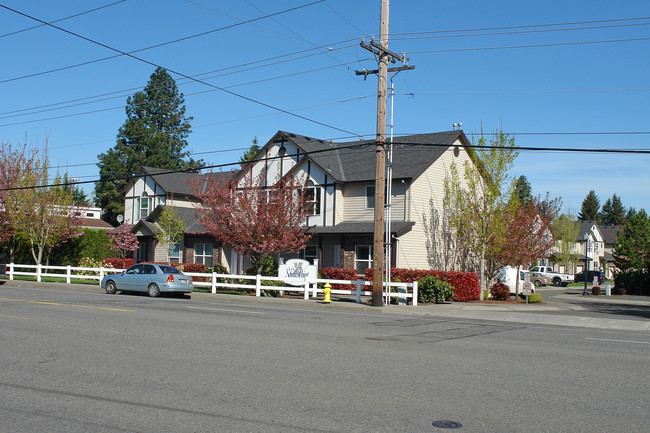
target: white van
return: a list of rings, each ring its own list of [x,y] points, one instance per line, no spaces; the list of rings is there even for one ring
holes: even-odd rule
[[[510,292],[512,294],[516,294],[517,287],[516,284],[516,280],[517,268],[510,266],[504,266],[499,269],[497,273],[496,278],[501,282],[509,286]],[[520,270],[519,275],[519,292],[521,295],[523,288],[523,284],[525,281],[525,275],[527,271]],[[535,293],[535,287],[536,286],[532,285],[532,293]]]

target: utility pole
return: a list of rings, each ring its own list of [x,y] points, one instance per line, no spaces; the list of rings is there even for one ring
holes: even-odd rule
[[[384,221],[386,182],[386,127],[388,62],[395,63],[396,59],[406,63],[406,56],[400,56],[388,50],[389,10],[389,0],[381,0],[380,29],[380,39],[378,44],[374,40],[367,44],[363,41],[360,46],[379,56],[379,66],[377,71],[356,71],[356,74],[366,76],[370,73],[378,73],[377,112],[376,135],[376,171],[375,194],[374,225],[372,306],[383,306],[382,290],[384,254]],[[409,69],[413,69],[413,67],[404,66],[400,68],[390,68],[395,71]]]

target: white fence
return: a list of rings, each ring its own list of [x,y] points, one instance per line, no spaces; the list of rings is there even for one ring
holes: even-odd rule
[[[327,283],[331,285],[355,285],[355,290],[331,289],[331,295],[354,295],[356,302],[360,304],[362,296],[372,296],[372,290],[366,290],[373,282],[361,280],[340,280],[318,279],[311,283],[306,281],[303,286],[269,286],[262,283],[266,281],[277,283],[281,278],[277,277],[254,275],[256,276],[225,274],[184,272],[184,274],[193,277],[192,286],[210,288],[212,293],[216,293],[218,288],[227,289],[255,290],[256,296],[261,296],[263,291],[271,290],[302,293],[305,300],[323,293],[323,285]],[[66,266],[25,265],[11,263],[6,265],[9,279],[13,281],[15,276],[24,276],[35,277],[37,281],[41,282],[43,277],[65,278],[67,284],[71,284],[71,279],[80,279],[101,281],[105,275],[113,273],[121,273],[124,269],[103,268],[90,268]],[[400,298],[406,303],[410,298],[413,306],[417,306],[418,292],[417,282],[409,283],[400,283],[392,282],[388,284],[384,283],[384,298]],[[197,281],[197,277],[201,277],[209,281]],[[397,290],[388,292],[389,288]],[[83,273],[93,273],[88,275]],[[246,284],[246,280],[251,282]]]

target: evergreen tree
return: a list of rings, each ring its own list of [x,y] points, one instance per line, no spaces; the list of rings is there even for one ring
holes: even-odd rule
[[[631,269],[639,271],[646,269],[650,266],[650,220],[644,210],[640,210],[629,220],[618,234],[614,244],[613,255],[617,267],[624,271]]]
[[[532,189],[530,184],[525,175],[520,175],[514,182],[514,195],[519,201],[521,203],[530,201],[533,197],[532,196]]]
[[[627,222],[628,221],[631,220],[636,214],[637,212],[635,208],[631,207],[627,210],[625,217]]]
[[[597,222],[600,220],[599,215],[600,203],[599,199],[594,190],[591,190],[583,201],[578,219],[583,221],[588,220],[593,220]]]
[[[116,145],[107,152],[99,155],[100,180],[95,188],[97,202],[104,212],[102,218],[113,225],[118,225],[116,216],[123,213],[123,199],[121,193],[131,177],[135,175],[142,166],[147,166],[166,169],[189,170],[199,168],[204,162],[187,159],[189,152],[184,150],[188,144],[186,139],[191,131],[190,118],[185,116],[186,109],[183,94],[179,92],[174,79],[162,68],[157,68],[144,89],[127,99],[126,111],[127,119],[119,129]]]
[[[252,144],[248,151],[240,158],[240,162],[244,163],[253,160],[253,159],[257,154],[259,152],[260,148],[258,144],[258,137],[257,139],[256,135],[252,141]]]
[[[619,197],[615,193],[611,199],[607,199],[607,201],[603,204],[601,212],[601,223],[604,225],[609,225],[613,226],[625,224],[626,220],[625,210]]]

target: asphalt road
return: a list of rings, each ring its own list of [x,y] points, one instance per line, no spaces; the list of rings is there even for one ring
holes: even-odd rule
[[[448,419],[462,424],[460,432],[640,432],[648,429],[650,337],[647,333],[457,319],[304,308],[283,305],[205,302],[174,298],[151,299],[144,296],[25,287],[0,286],[0,432],[294,432],[445,432],[431,423]]]

